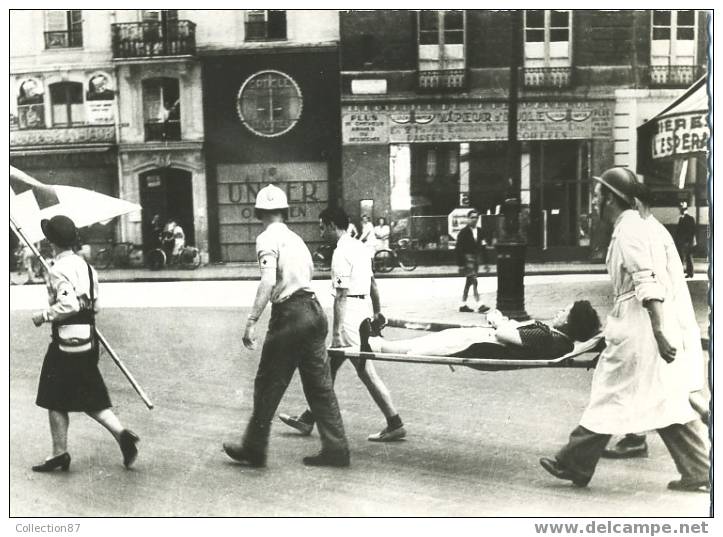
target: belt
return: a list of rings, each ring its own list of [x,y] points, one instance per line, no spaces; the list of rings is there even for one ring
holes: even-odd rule
[[[362,300],[366,299],[366,295],[347,295],[347,298],[363,299]]]

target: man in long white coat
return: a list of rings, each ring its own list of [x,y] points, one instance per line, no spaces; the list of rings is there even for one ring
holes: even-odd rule
[[[634,199],[637,181],[633,173],[623,168],[612,168],[596,179],[595,198],[601,218],[615,225],[606,260],[607,269],[616,299],[605,327],[606,349],[601,355],[593,376],[590,401],[582,416],[579,426],[572,431],[567,445],[560,450],[554,459],[542,458],[540,462],[544,469],[558,478],[572,481],[577,486],[586,486],[592,477],[599,459],[612,435],[657,430],[675,462],[681,478],[667,484],[670,489],[692,491],[709,490],[710,463],[706,429],[689,402],[689,383],[680,381],[680,364],[674,364],[677,348],[683,348],[683,334],[676,317],[675,300],[658,279],[667,271],[662,242],[651,243],[647,238],[649,228],[636,211]]]
[[[651,247],[651,255],[661,255],[663,251],[666,258],[659,261],[667,266],[667,272],[658,275],[659,282],[666,288],[666,295],[672,295],[675,306],[676,317],[683,335],[681,348],[677,349],[675,364],[680,368],[680,380],[690,382],[689,400],[707,426],[709,418],[709,404],[706,392],[705,360],[701,343],[701,335],[681,261],[674,240],[668,231],[655,217],[650,210],[652,194],[645,184],[639,182],[636,193],[637,210],[648,227],[647,239],[651,245],[662,242],[662,247]],[[612,458],[624,458],[647,457],[648,449],[645,435],[629,433],[615,445],[603,452],[603,457]]]

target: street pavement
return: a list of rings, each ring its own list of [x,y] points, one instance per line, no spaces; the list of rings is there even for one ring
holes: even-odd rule
[[[351,469],[305,468],[300,459],[319,450],[318,435],[302,438],[277,421],[272,429],[268,469],[244,469],[231,463],[220,450],[222,441],[238,438],[249,416],[259,351],[246,351],[239,340],[256,285],[253,281],[175,282],[105,283],[100,290],[103,309],[98,324],[157,406],[149,412],[105,354],[100,363],[119,418],[142,437],[140,458],[131,472],[122,469],[120,452],[109,434],[85,416],[72,415],[70,433],[71,470],[66,474],[33,474],[29,467],[49,454],[50,444],[46,412],[34,405],[37,378],[48,337],[48,327],[35,329],[29,319],[29,311],[45,303],[44,286],[13,286],[10,290],[10,515],[15,516],[300,516],[385,516],[706,516],[710,510],[708,495],[666,491],[666,482],[677,477],[674,465],[660,439],[651,435],[649,459],[602,462],[588,489],[577,489],[548,475],[538,465],[539,456],[550,456],[565,442],[587,402],[592,371],[563,369],[486,372],[440,366],[376,362],[377,369],[390,389],[409,433],[406,441],[390,444],[371,444],[365,437],[384,426],[382,417],[348,364],[341,369],[336,389],[352,451]],[[484,324],[484,315],[457,312],[462,278],[380,279],[383,308],[389,318],[469,324]],[[546,318],[578,297],[590,300],[604,318],[611,301],[608,279],[600,274],[526,277],[526,308],[533,317]],[[689,284],[702,330],[708,331],[707,280],[700,274]],[[298,413],[306,404],[296,375],[278,410]],[[479,279],[483,302],[494,305],[496,278]],[[332,300],[329,282],[320,280],[314,283],[329,316]],[[412,337],[421,333],[387,327],[385,334],[389,338]],[[261,338],[268,318],[268,310],[259,322]]]

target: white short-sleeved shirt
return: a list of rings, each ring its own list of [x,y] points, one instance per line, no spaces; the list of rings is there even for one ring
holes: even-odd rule
[[[276,272],[276,283],[272,291],[271,303],[281,303],[298,290],[311,291],[311,282],[313,274],[313,263],[311,255],[306,245],[299,235],[290,230],[284,223],[277,222],[269,225],[256,239],[256,249],[258,262],[261,269],[274,268]]]
[[[347,234],[343,234],[339,240],[333,255],[331,269],[332,285],[334,289],[347,289],[348,295],[369,295],[371,280],[373,275],[371,257],[369,249],[361,242],[352,238]]]

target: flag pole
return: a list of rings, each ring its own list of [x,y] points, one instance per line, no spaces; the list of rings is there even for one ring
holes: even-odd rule
[[[137,382],[120,358],[111,347],[106,339],[99,330],[95,327],[97,337],[112,359],[127,379],[136,392],[141,398],[149,410],[155,407],[142,388]],[[32,242],[28,240],[20,227],[15,221],[11,215],[10,218],[11,227],[16,236],[26,244],[40,261],[45,269],[46,273],[50,273],[50,268],[47,262]]]

